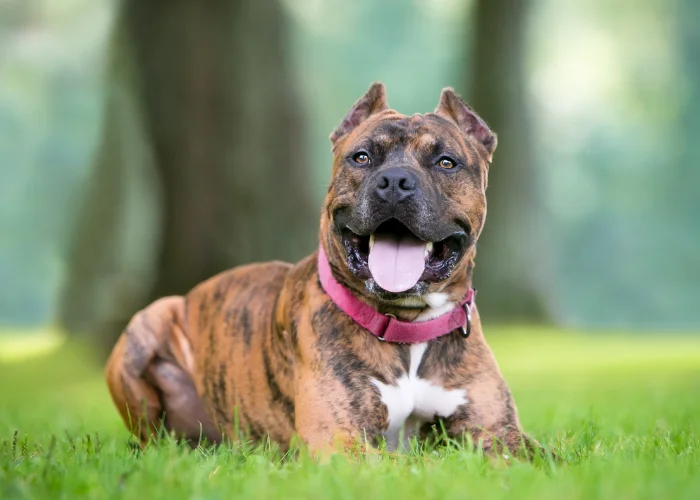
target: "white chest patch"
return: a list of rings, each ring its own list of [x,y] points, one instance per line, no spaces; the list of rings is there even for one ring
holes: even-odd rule
[[[415,435],[423,424],[431,421],[436,417],[448,417],[453,414],[457,407],[467,402],[466,390],[448,390],[427,380],[418,377],[417,372],[427,347],[427,343],[413,344],[410,349],[410,366],[408,374],[403,376],[396,381],[396,385],[384,384],[372,378],[372,383],[379,389],[382,402],[386,405],[388,412],[388,426],[385,437],[388,450],[396,450],[400,444],[405,446],[408,440]]]

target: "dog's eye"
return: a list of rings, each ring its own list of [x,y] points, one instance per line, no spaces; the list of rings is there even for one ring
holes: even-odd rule
[[[358,164],[367,164],[371,161],[367,153],[363,152],[357,152],[353,157],[353,161]]]
[[[456,165],[454,161],[448,157],[441,157],[438,161],[437,165],[444,169],[453,169]]]

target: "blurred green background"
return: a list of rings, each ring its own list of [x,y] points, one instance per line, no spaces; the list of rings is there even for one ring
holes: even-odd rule
[[[326,497],[405,498],[486,497],[579,498],[699,498],[700,278],[700,1],[687,0],[0,0],[0,498],[135,498]],[[321,467],[267,458],[263,448],[249,454],[237,446],[191,452],[156,445],[137,455],[128,445],[128,433],[109,399],[102,373],[103,358],[133,313],[158,296],[183,293],[219,271],[254,260],[296,260],[315,250],[321,201],[329,179],[331,159],[329,135],[353,103],[376,80],[386,83],[390,105],[404,114],[433,111],[442,88],[453,85],[499,135],[499,143],[489,175],[487,224],[478,244],[474,283],[486,334],[516,400],[524,429],[558,453],[562,466],[488,465],[465,450],[344,466]]]
[[[182,292],[222,269],[254,260],[295,260],[315,249],[319,208],[329,176],[331,159],[328,135],[374,79],[386,83],[391,107],[408,114],[434,110],[442,86],[454,86],[500,136],[490,175],[489,215],[479,251],[475,281],[485,321],[547,324],[589,331],[697,332],[700,325],[700,264],[700,168],[700,30],[700,3],[693,0],[393,0],[232,0],[215,2],[131,0],[0,0],[0,338],[6,354],[19,338],[25,343],[48,329],[86,336],[106,350],[134,311],[158,296]]]

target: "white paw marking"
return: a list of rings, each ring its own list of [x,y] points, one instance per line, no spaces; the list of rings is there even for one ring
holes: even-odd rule
[[[385,384],[372,378],[372,383],[379,389],[382,402],[386,405],[388,412],[388,427],[385,433],[387,448],[393,451],[397,449],[399,445],[406,446],[409,439],[416,434],[422,425],[433,420],[436,416],[443,417],[448,417],[453,414],[456,408],[467,402],[466,389],[448,390],[427,380],[419,378],[417,374],[418,368],[427,347],[427,343],[413,344],[410,349],[410,366],[408,374],[403,376],[396,381],[396,385]],[[403,433],[403,439],[399,442]]]

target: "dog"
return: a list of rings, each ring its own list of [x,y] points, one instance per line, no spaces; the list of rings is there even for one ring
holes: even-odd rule
[[[376,83],[353,106],[330,137],[334,159],[330,184],[322,209],[318,251],[294,265],[278,262],[252,264],[226,271],[197,286],[186,295],[161,298],[136,314],[120,337],[108,361],[105,373],[111,396],[128,428],[145,444],[163,428],[186,440],[271,439],[285,449],[297,437],[312,451],[349,449],[358,443],[383,444],[390,450],[405,448],[410,438],[428,439],[438,428],[452,438],[466,437],[486,451],[541,449],[540,445],[521,430],[516,406],[483,334],[472,285],[476,243],[485,222],[488,171],[498,140],[482,119],[450,88],[443,89],[435,112],[406,116],[388,108],[384,84]]]

